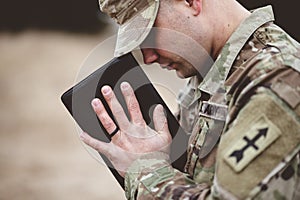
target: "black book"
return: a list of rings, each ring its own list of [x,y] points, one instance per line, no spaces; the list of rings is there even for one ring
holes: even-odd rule
[[[110,142],[111,139],[109,135],[103,127],[92,108],[91,103],[92,99],[99,98],[103,103],[110,117],[115,121],[113,116],[101,93],[102,86],[106,85],[110,85],[128,117],[128,114],[126,104],[120,89],[120,84],[125,81],[129,83],[132,87],[139,102],[140,106],[145,122],[152,128],[154,128],[152,117],[154,108],[157,104],[163,105],[167,118],[170,132],[173,138],[171,149],[171,154],[172,166],[182,172],[186,161],[186,152],[188,137],[184,130],[180,126],[175,118],[148,78],[131,53],[113,59],[95,71],[83,80],[65,92],[61,97],[62,102],[78,124],[81,129],[96,139],[106,142]],[[118,173],[108,159],[104,155],[100,154],[106,164],[122,187],[124,188],[124,180]]]

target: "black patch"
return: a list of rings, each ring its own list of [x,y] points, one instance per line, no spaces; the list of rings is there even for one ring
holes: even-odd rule
[[[300,162],[298,165],[298,169],[297,172],[299,173],[297,173],[300,178]]]
[[[176,188],[173,192],[172,199],[175,200],[179,200],[183,193],[185,192],[186,188],[184,187],[180,187]]]
[[[300,163],[299,163],[298,164],[298,170],[297,168],[298,176],[299,178],[300,176]],[[300,159],[300,153],[298,153],[298,163],[299,161]]]
[[[188,199],[193,200],[197,200],[199,198],[200,194],[199,192],[198,194],[194,194]]]
[[[193,154],[198,155],[199,155],[200,149],[197,147],[195,146],[192,148]]]
[[[136,190],[134,195],[135,199],[137,199],[138,191],[139,190]]]
[[[170,185],[169,186],[168,185],[162,194],[161,197],[163,200],[168,194],[171,190],[171,185]]]
[[[281,177],[283,180],[288,180],[293,177],[293,176],[295,173],[295,171],[291,165],[290,165],[282,172]]]
[[[261,191],[266,191],[268,188],[269,187],[265,184],[262,184],[261,187]]]

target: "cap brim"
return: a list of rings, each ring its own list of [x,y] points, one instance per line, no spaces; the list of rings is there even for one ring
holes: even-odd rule
[[[156,18],[159,6],[159,2],[160,1],[156,0],[151,5],[128,21],[122,25],[120,25],[118,32],[117,41],[114,54],[115,57],[118,57],[129,52],[133,50],[141,44],[145,39],[149,33],[153,25]]]

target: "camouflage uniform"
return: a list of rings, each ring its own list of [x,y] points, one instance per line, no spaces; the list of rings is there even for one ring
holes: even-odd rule
[[[224,47],[220,55],[202,82],[198,85],[197,81],[192,78],[179,99],[181,108],[180,121],[186,130],[191,133],[188,149],[188,159],[184,173],[172,168],[164,159],[141,159],[134,162],[125,176],[126,194],[127,199],[287,199],[300,199],[300,73],[300,45],[273,23],[273,15],[272,10],[269,6],[254,11],[238,28],[230,38]]]

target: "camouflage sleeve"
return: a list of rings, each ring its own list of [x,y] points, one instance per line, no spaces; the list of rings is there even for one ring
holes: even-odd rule
[[[241,110],[232,124],[222,137],[218,147],[216,161],[216,170],[212,185],[209,182],[197,183],[186,174],[179,171],[171,167],[166,159],[141,159],[134,162],[126,176],[126,198],[131,199],[241,199],[295,199],[300,198],[300,175],[299,171],[300,163],[300,100],[299,98],[292,109],[288,103],[289,99],[282,100],[279,96],[269,89],[261,87],[251,99]]]
[[[125,190],[127,199],[133,200],[134,199],[198,199],[204,199],[209,192],[209,188],[208,184],[197,184],[185,174],[173,168],[166,160],[160,159],[140,159],[135,161],[126,174],[125,179]]]
[[[300,163],[300,117],[300,98],[294,99],[291,94],[282,95],[287,90],[285,85],[285,90],[270,89],[263,87],[259,87],[246,105],[241,110],[226,133],[223,135],[218,148],[216,168],[214,184],[215,197],[219,199],[299,199],[300,175],[299,171]],[[278,91],[277,95],[274,91]]]

